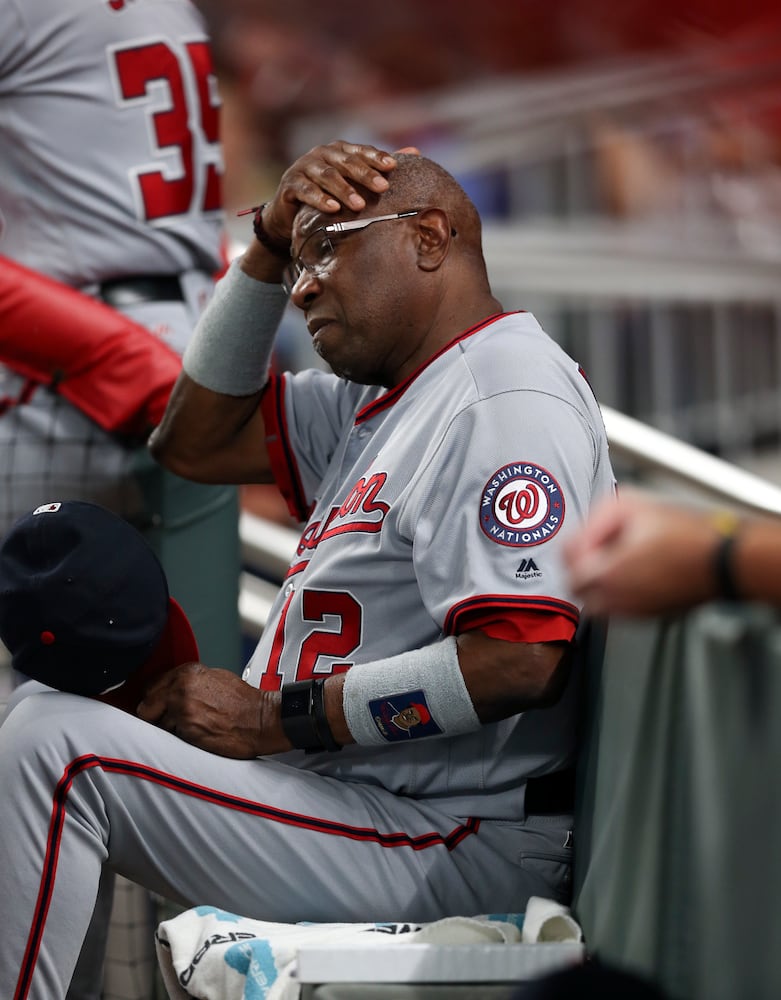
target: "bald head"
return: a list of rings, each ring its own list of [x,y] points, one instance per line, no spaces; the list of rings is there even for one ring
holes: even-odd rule
[[[439,164],[423,156],[405,153],[394,155],[397,162],[396,168],[387,175],[390,188],[381,196],[371,193],[365,196],[368,204],[382,205],[382,212],[400,211],[413,208],[439,208],[447,213],[452,227],[458,235],[457,244],[462,252],[482,257],[481,222],[476,208],[464,190],[452,175]]]

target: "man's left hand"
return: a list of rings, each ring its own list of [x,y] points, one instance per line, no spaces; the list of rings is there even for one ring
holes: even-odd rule
[[[188,663],[171,670],[149,687],[137,709],[138,716],[207,751],[231,758],[248,759],[264,754],[288,750],[291,746],[282,733],[278,705],[278,693],[261,691],[249,685],[231,671],[207,667],[199,663]]]

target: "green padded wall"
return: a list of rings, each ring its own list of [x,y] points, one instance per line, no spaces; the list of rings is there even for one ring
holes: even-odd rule
[[[587,725],[580,769],[576,820],[575,913],[583,927],[589,949],[606,960],[652,978],[674,998],[721,1000],[776,1000],[781,994],[781,796],[781,632],[779,615],[765,607],[713,604],[671,621],[611,621],[604,662],[590,669],[586,687]]]
[[[168,578],[170,594],[184,607],[196,635],[202,663],[241,672],[243,666],[239,607],[240,541],[238,531],[238,490],[231,486],[207,486],[186,481],[162,469],[145,452],[138,455],[136,474],[143,497],[145,511],[141,528],[160,559]]]

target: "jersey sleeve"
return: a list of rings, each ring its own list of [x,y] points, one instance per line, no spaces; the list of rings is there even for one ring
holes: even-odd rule
[[[568,402],[542,392],[518,391],[478,401],[456,416],[443,436],[430,463],[417,478],[405,505],[403,519],[412,537],[415,569],[424,603],[445,634],[456,634],[478,628],[493,636],[514,641],[536,642],[572,639],[579,619],[579,607],[567,585],[561,545],[583,518],[590,503],[600,453],[586,415]],[[516,427],[516,434],[506,434],[506,427]],[[441,483],[454,484],[442,490]]]
[[[351,425],[365,387],[355,385],[323,371],[312,369],[293,374],[287,373],[271,376],[264,391],[261,404],[266,432],[266,440],[275,481],[287,503],[291,515],[299,521],[306,520],[313,507],[330,462],[341,442],[345,428]]]

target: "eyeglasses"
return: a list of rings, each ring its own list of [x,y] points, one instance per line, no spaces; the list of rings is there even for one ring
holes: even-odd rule
[[[318,228],[307,237],[301,247],[298,254],[285,269],[282,280],[283,288],[289,296],[298,280],[305,271],[315,275],[320,273],[331,264],[335,255],[335,248],[331,236],[362,230],[375,223],[385,221],[392,221],[417,215],[422,210],[416,209],[369,218],[332,223]]]

